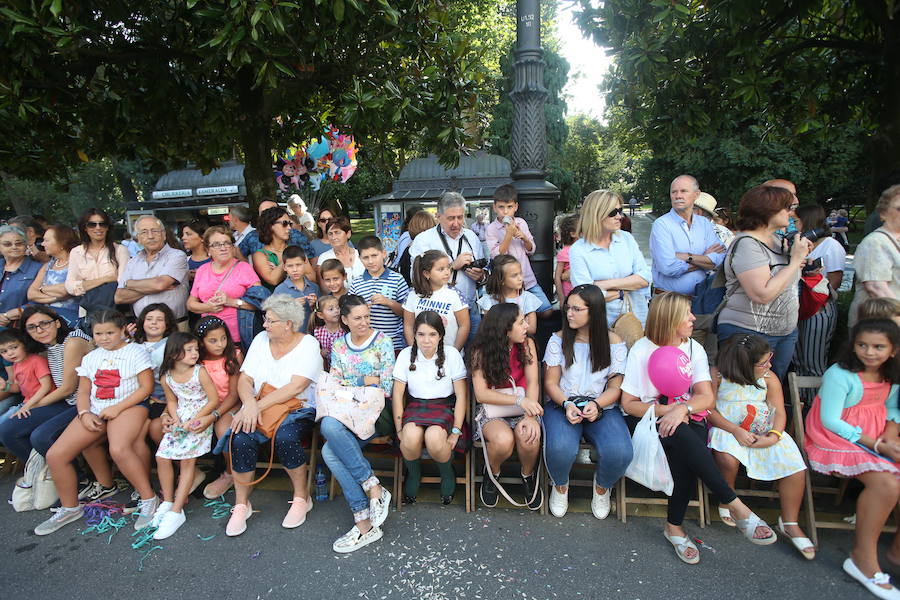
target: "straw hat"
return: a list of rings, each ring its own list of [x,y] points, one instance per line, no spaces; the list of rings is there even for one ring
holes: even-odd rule
[[[711,194],[701,191],[693,206],[703,209],[710,216],[714,215],[717,205],[717,201]]]

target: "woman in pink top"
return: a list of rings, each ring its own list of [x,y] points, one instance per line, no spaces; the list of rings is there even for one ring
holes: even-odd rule
[[[198,268],[187,304],[188,311],[203,315],[214,314],[225,322],[234,342],[240,342],[237,310],[256,310],[254,306],[241,300],[249,288],[260,284],[259,277],[249,263],[236,260],[233,255],[233,238],[229,229],[221,226],[214,226],[207,229],[204,235],[204,243],[212,260]]]
[[[127,248],[113,241],[110,230],[111,222],[109,215],[103,210],[96,208],[89,208],[83,213],[78,222],[81,244],[69,252],[68,270],[65,282],[65,290],[72,296],[82,296],[106,284],[109,289],[108,305],[111,305],[119,277],[123,273],[130,256]],[[103,304],[98,295],[92,302]]]

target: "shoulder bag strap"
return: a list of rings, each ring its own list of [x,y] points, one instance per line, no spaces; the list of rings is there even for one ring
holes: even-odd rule
[[[217,287],[213,295],[213,296],[219,292],[224,284],[232,273],[238,262],[236,258],[231,266]]]
[[[873,233],[880,233],[884,235],[890,239],[893,243],[897,251],[900,252],[900,244],[895,237],[880,229],[876,229]]]

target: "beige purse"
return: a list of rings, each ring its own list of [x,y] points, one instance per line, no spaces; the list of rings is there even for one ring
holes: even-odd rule
[[[612,325],[612,329],[618,336],[624,340],[628,349],[639,339],[644,336],[644,332],[643,327],[640,321],[635,315],[632,310],[630,296],[627,291],[624,296],[622,307],[622,312]]]

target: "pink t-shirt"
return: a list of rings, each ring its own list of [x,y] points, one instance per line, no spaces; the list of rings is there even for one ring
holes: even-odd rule
[[[229,298],[238,299],[244,296],[248,288],[259,284],[260,280],[253,268],[248,262],[237,261],[230,275],[226,278],[229,268],[219,274],[213,271],[214,262],[206,263],[198,268],[190,294],[203,302],[207,302],[215,293],[221,284],[221,289]],[[237,309],[233,307],[224,307],[221,312],[214,314],[225,322],[234,341],[240,341],[237,314]]]
[[[27,402],[41,387],[39,377],[51,375],[47,359],[38,354],[31,354],[22,361],[13,365],[13,371],[15,380],[19,386],[21,393]],[[51,390],[56,389],[51,380]]]
[[[563,264],[563,273],[570,271],[569,258],[569,253],[571,246],[564,246],[557,254],[556,258],[557,262]],[[564,280],[562,282],[562,295],[561,300],[567,297],[573,288],[574,287],[570,281]]]
[[[218,398],[220,405],[224,400],[229,392],[230,384],[230,377],[225,368],[225,356],[217,359],[207,360],[201,361],[211,379],[217,391],[219,398]]]

